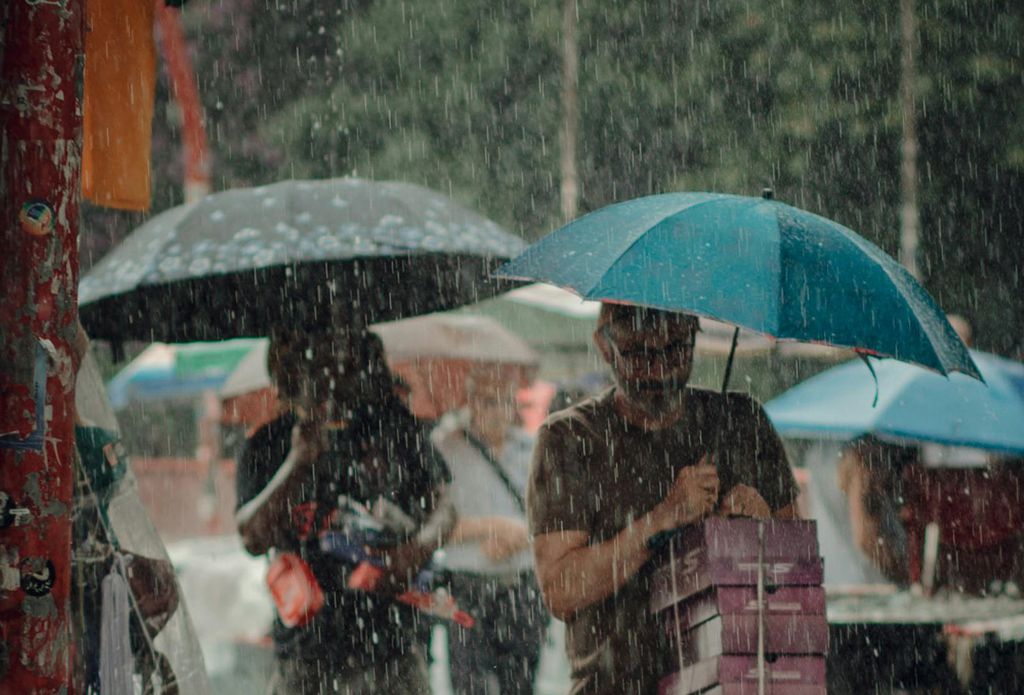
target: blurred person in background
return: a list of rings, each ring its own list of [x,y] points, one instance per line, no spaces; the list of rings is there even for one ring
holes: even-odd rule
[[[390,599],[405,588],[454,525],[454,512],[446,494],[448,470],[433,450],[424,431],[398,398],[379,338],[364,330],[352,329],[318,334],[284,330],[272,334],[267,367],[283,401],[290,406],[283,414],[254,433],[247,443],[238,463],[236,521],[246,549],[254,555],[291,553],[302,558],[322,592],[323,604],[308,617],[283,619],[280,608],[273,632],[278,669],[272,691],[277,694],[370,693],[420,694],[429,690],[425,663],[415,644],[415,624],[422,617]],[[374,521],[387,526],[397,517],[409,522],[401,543],[379,553],[386,570],[382,588],[372,592],[349,590],[346,582],[354,567],[322,547],[317,536],[339,516],[343,502],[369,511]]]
[[[903,477],[905,470],[919,462],[917,448],[884,443],[867,435],[846,445],[840,455],[838,477],[839,487],[846,496],[850,527],[855,545],[887,581],[905,585],[908,580],[908,553],[907,534],[903,521]]]
[[[444,416],[430,437],[452,472],[451,494],[459,519],[445,547],[443,564],[450,576],[452,593],[477,621],[472,631],[448,625],[451,678],[457,695],[496,693],[507,695],[533,693],[535,675],[548,622],[535,581],[525,515],[525,488],[534,439],[519,427],[516,402],[517,378],[501,368],[480,366],[470,373],[466,382],[467,408]]]

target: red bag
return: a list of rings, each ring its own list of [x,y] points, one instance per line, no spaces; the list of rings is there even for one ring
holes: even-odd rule
[[[324,605],[324,594],[308,563],[295,553],[283,553],[276,556],[269,567],[266,581],[281,620],[286,627],[300,627],[309,623]]]

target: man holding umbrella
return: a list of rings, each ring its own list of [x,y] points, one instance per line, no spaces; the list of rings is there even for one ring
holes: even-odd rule
[[[621,303],[603,307],[595,342],[613,369],[616,385],[609,392],[552,416],[540,433],[528,496],[538,576],[549,607],[568,622],[568,642],[577,692],[651,692],[659,671],[654,646],[660,643],[646,611],[648,542],[657,532],[697,521],[713,511],[751,516],[793,516],[796,487],[778,438],[759,405],[747,397],[684,388],[690,374],[697,323],[694,317],[622,306],[652,307],[713,317],[735,325],[734,346],[740,326],[782,340],[820,343],[855,349],[871,370],[870,357],[892,357],[946,374],[958,371],[978,379],[979,370],[936,303],[905,269],[876,246],[837,222],[780,202],[766,188],[761,198],[708,192],[663,193],[613,204],[578,218],[540,240],[499,270],[498,277],[546,282],[570,289],[585,299]]]
[[[279,665],[275,693],[420,693],[429,690],[423,659],[413,646],[415,616],[392,600],[442,542],[454,523],[454,511],[446,495],[448,470],[432,450],[425,434],[397,398],[379,339],[365,330],[347,330],[313,335],[279,330],[272,334],[267,366],[283,400],[293,409],[257,431],[248,442],[239,462],[237,484],[239,508],[235,519],[249,553],[295,553],[303,559],[297,566],[311,570],[309,593],[318,597],[293,615],[279,603],[273,634]],[[355,568],[323,546],[323,530],[334,527],[351,508],[367,511],[360,523],[374,523],[401,539],[378,554],[386,573],[378,591],[357,591],[347,588]],[[292,567],[290,581],[303,575]]]
[[[780,440],[757,403],[747,396],[735,393],[722,394],[688,387],[698,322],[695,316],[603,303],[594,339],[615,377],[614,388],[551,416],[540,432],[528,489],[529,518],[538,576],[548,608],[568,625],[568,647],[575,693],[650,693],[664,672],[660,634],[648,611],[649,579],[644,567],[651,556],[647,542],[657,533],[695,522],[710,514],[794,518],[798,490]]]

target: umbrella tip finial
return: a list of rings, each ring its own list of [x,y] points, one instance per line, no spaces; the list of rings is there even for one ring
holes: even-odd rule
[[[773,188],[769,187],[764,187],[762,190],[762,198],[766,200],[774,200],[774,193]]]

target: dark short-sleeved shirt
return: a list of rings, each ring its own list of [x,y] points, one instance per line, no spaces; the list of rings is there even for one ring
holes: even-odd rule
[[[540,430],[531,468],[527,500],[531,535],[583,530],[594,545],[608,540],[663,501],[680,470],[713,451],[723,493],[741,482],[756,488],[774,511],[793,503],[799,492],[781,441],[758,402],[739,393],[722,394],[695,388],[685,389],[686,415],[671,427],[648,431],[628,423],[614,407],[614,389],[550,416]],[[648,609],[650,568],[643,568],[612,596],[580,611],[567,621],[567,647],[573,678],[573,693],[651,693],[665,670],[662,663],[668,649]]]
[[[429,443],[429,435],[398,401],[356,412],[336,438],[329,455],[338,462],[333,476],[319,478],[302,502],[317,502],[316,519],[326,519],[341,494],[366,504],[384,496],[420,524],[431,512],[437,490],[449,480],[448,469]],[[316,541],[302,538],[299,529],[290,529],[288,546],[277,550],[298,552],[308,561],[325,593],[325,605],[311,622],[300,628],[287,628],[277,619],[272,632],[278,656],[323,660],[325,667],[341,669],[369,664],[407,652],[414,637],[412,627],[417,617],[407,608],[372,593],[346,590],[345,585],[351,566],[320,551]],[[239,460],[236,487],[239,508],[257,496],[270,482],[289,452],[295,417],[286,413],[256,431],[247,442]]]

